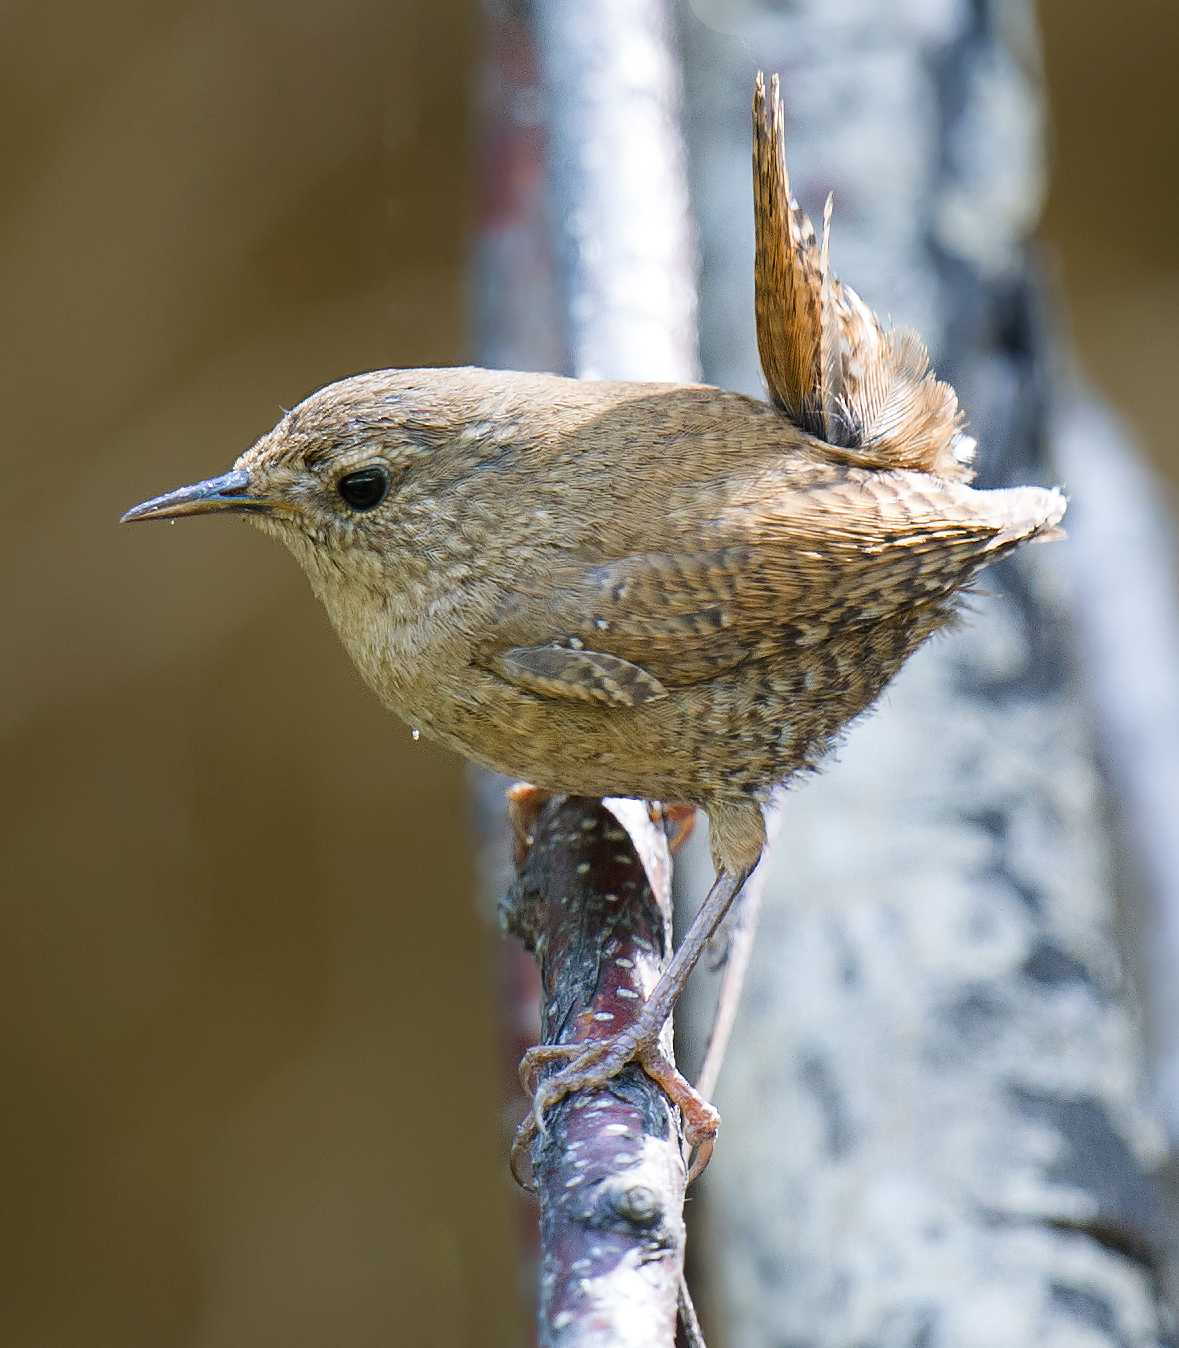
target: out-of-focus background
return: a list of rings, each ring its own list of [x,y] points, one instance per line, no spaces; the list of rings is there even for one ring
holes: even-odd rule
[[[118,529],[118,513],[144,496],[221,470],[298,399],[329,380],[372,367],[458,362],[464,355],[470,92],[478,16],[466,0],[350,0],[329,4],[258,0],[53,0],[5,7],[0,19],[0,282],[4,532],[0,970],[0,1341],[5,1345],[514,1344],[516,1292],[490,984],[489,933],[475,915],[461,766],[382,712],[354,674],[294,563],[250,527]]]
[[[1076,350],[1090,376],[1131,424],[1172,489],[1179,483],[1179,436],[1169,394],[1179,366],[1179,182],[1173,169],[1179,162],[1179,113],[1167,88],[1179,49],[1179,11],[1165,0],[1135,0],[1112,9],[1094,0],[1039,0],[1038,9],[1052,117],[1051,184],[1041,235],[1059,261]]]
[[[4,471],[0,973],[0,1345],[54,1345],[507,1345],[521,1341],[497,1038],[491,1012],[491,933],[477,914],[462,766],[385,715],[359,683],[292,561],[239,521],[116,529],[119,511],[151,494],[218,472],[307,391],[362,368],[456,362],[471,355],[465,277],[474,215],[474,104],[481,18],[474,0],[349,0],[331,5],[260,0],[44,0],[0,9],[0,371]],[[1078,352],[1173,485],[1179,478],[1169,396],[1179,350],[1179,235],[1174,226],[1179,119],[1171,91],[1179,15],[1165,0],[1041,0],[1040,13],[1055,126],[1053,187],[1042,234],[1059,259]]]

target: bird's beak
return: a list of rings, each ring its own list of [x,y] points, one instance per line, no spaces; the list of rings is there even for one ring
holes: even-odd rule
[[[121,523],[158,519],[173,519],[183,516],[217,512],[226,513],[254,513],[269,511],[273,504],[251,493],[249,473],[244,470],[236,469],[217,477],[187,486],[148,500],[126,512],[121,518]]]

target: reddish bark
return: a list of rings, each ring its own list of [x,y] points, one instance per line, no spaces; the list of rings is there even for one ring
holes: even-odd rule
[[[685,1171],[678,1114],[657,1083],[634,1064],[606,1085],[578,1092],[551,1108],[530,1152],[541,1212],[542,1250],[539,1323],[541,1348],[610,1343],[617,1348],[670,1348],[674,1344],[677,1306],[683,1264]],[[614,1036],[632,1023],[671,955],[670,860],[663,828],[640,802],[557,797],[542,804],[530,828],[532,845],[502,909],[502,921],[537,956],[542,975],[542,1043],[556,1046]],[[671,1054],[671,1024],[664,1031],[664,1048]]]

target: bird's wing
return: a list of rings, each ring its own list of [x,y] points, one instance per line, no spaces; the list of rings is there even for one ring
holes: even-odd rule
[[[824,640],[833,629],[852,630],[927,603],[941,605],[980,568],[1023,540],[1051,530],[1064,511],[1063,497],[1034,487],[984,493],[919,474],[882,474],[832,469],[827,479],[802,491],[764,492],[711,521],[695,550],[638,553],[598,564],[557,564],[527,600],[518,598],[500,625],[498,649],[488,662],[504,676],[539,693],[636,704],[661,690],[700,682],[744,662]],[[547,640],[521,649],[524,632]]]
[[[632,707],[667,696],[667,691],[660,682],[640,666],[605,652],[586,650],[579,641],[576,646],[553,643],[513,648],[491,657],[489,663],[494,670],[510,682],[539,694]]]

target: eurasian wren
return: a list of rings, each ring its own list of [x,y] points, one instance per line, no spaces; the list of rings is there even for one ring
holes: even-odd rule
[[[954,614],[956,596],[984,566],[1031,539],[1054,537],[1066,503],[1058,492],[1031,487],[979,492],[968,487],[972,450],[952,388],[936,380],[915,334],[890,334],[828,267],[829,199],[821,244],[789,192],[776,81],[769,110],[760,76],[754,102],[757,337],[770,403],[704,386],[580,382],[554,376],[467,368],[381,371],[346,379],[312,394],[220,477],[146,502],[123,517],[135,521],[215,511],[241,511],[294,552],[361,673],[383,702],[411,725],[484,765],[555,791],[693,802],[706,809],[720,880],[701,922],[713,928],[764,846],[761,804],[776,784],[819,761],[843,726],[872,703],[909,654]],[[675,979],[647,1005],[655,1036],[693,960],[692,929]],[[579,1083],[568,1071],[546,1082],[546,1100]],[[619,1051],[642,1058],[639,1039]]]

